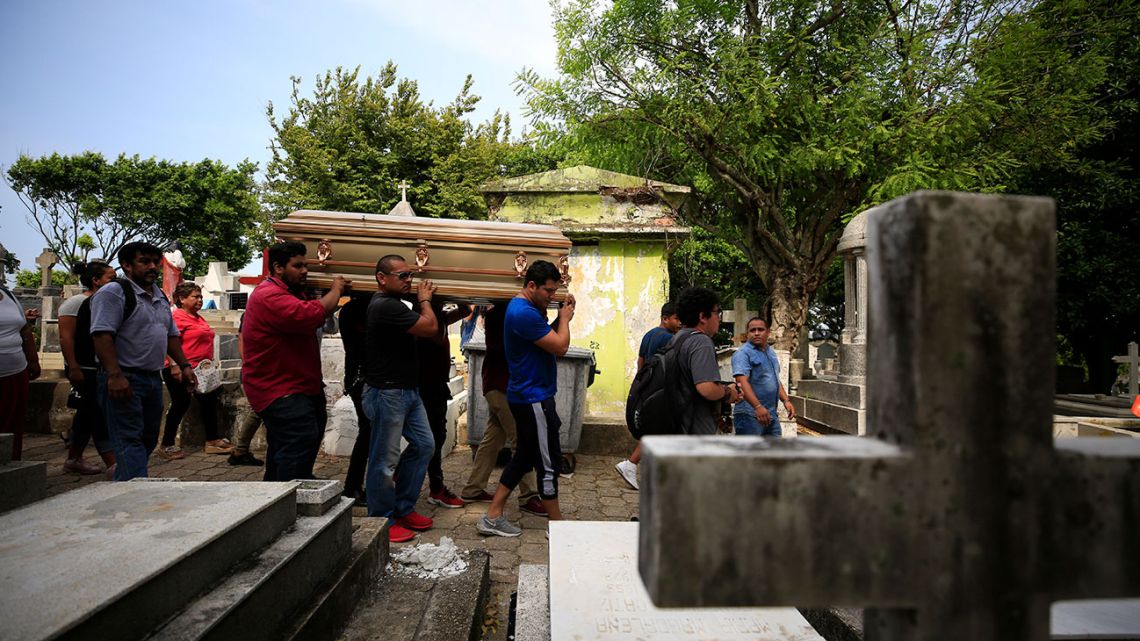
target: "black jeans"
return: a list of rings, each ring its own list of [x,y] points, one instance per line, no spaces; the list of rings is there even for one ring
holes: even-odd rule
[[[447,409],[447,403],[451,397],[449,389],[446,384],[420,387],[419,392],[435,442],[434,453],[428,464],[427,474],[429,482],[429,488],[432,493],[437,493],[445,487],[442,465],[441,451],[447,435],[446,427]]]
[[[171,399],[171,403],[167,414],[161,442],[162,447],[173,446],[182,421],[191,401],[191,395],[183,381],[176,381],[169,367],[161,371],[163,379]],[[205,430],[206,441],[218,440],[218,427],[217,410],[218,400],[221,387],[204,394],[193,394],[199,401],[200,414]]]
[[[265,426],[268,445],[266,457],[264,481],[284,481],[313,478],[313,468],[327,421],[324,395],[307,396],[300,394],[293,394],[276,399],[259,414]]]
[[[102,410],[98,407],[97,396],[97,369],[83,369],[84,381],[76,390],[79,396],[80,405],[76,410],[71,427],[71,441],[74,448],[81,453],[93,438],[97,452],[101,455],[113,450]]]
[[[353,495],[364,490],[364,477],[368,459],[371,436],[371,425],[363,410],[362,399],[363,383],[349,388],[349,395],[353,402],[356,411],[358,422],[358,433],[351,454],[349,466],[345,478],[345,495]]]

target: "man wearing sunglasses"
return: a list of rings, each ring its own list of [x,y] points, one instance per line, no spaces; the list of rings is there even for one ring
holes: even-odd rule
[[[389,535],[391,542],[403,542],[415,537],[414,531],[432,528],[432,520],[415,512],[414,507],[434,450],[434,439],[418,389],[420,360],[415,339],[435,336],[440,326],[430,304],[436,286],[429,280],[420,281],[415,297],[411,295],[414,273],[400,255],[386,255],[377,262],[375,275],[379,290],[368,305],[366,325],[364,410],[371,424],[371,435],[365,485],[369,516],[383,516],[392,519]],[[400,449],[401,435],[409,442],[402,456]]]

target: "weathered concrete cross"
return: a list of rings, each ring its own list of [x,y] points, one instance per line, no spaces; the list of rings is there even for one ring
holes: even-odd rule
[[[1128,352],[1126,356],[1114,356],[1113,361],[1117,363],[1123,363],[1128,365],[1128,393],[1130,397],[1136,397],[1140,392],[1140,380],[1138,380],[1138,368],[1140,368],[1140,351],[1136,342],[1130,342],[1128,345]]]
[[[401,190],[401,201],[407,201],[406,195],[406,191],[411,186],[405,181],[407,180],[403,180],[397,185]]]
[[[41,268],[41,288],[46,288],[51,286],[51,271],[53,266],[59,262],[58,256],[49,249],[45,248],[41,254],[35,260],[36,264]]]
[[[1140,596],[1140,439],[1052,439],[1055,277],[1053,204],[1047,199],[922,192],[885,204],[869,221],[870,312],[867,437],[829,437],[805,439],[650,437],[643,441],[640,572],[655,603],[661,606],[866,606],[866,639],[1019,641],[1048,639],[1050,602],[1062,599]]]

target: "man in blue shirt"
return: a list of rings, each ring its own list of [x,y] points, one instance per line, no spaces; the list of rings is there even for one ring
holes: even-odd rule
[[[662,307],[660,313],[660,324],[647,332],[643,337],[640,346],[637,364],[638,373],[654,354],[662,347],[670,342],[682,325],[676,311],[676,305],[672,302],[667,302]],[[639,442],[628,459],[618,463],[615,467],[619,474],[633,489],[638,490],[637,467],[641,458],[641,446]]]
[[[531,265],[525,275],[525,286],[508,305],[504,322],[504,345],[509,371],[507,400],[516,424],[516,451],[504,470],[487,514],[475,525],[481,534],[516,537],[523,531],[509,522],[504,512],[507,498],[528,471],[536,471],[539,494],[551,520],[562,520],[558,499],[558,463],[561,459],[560,442],[560,420],[556,412],[557,357],[567,353],[570,342],[570,322],[575,312],[575,300],[570,294],[561,307],[553,324],[547,325],[546,311],[561,285],[561,274],[553,263],[540,260]]]
[[[744,402],[736,404],[732,415],[736,434],[771,436],[781,436],[781,427],[777,414],[777,400],[783,401],[789,417],[794,423],[795,415],[794,409],[779,379],[780,364],[774,349],[767,344],[769,330],[767,321],[758,317],[749,320],[747,326],[747,343],[739,348],[732,358],[733,374],[743,393]]]
[[[164,404],[162,373],[167,355],[181,371],[188,389],[192,391],[197,383],[193,370],[182,351],[181,336],[173,321],[168,299],[156,284],[163,252],[157,247],[146,242],[133,242],[125,244],[117,255],[137,304],[129,314],[125,314],[127,295],[120,283],[114,281],[102,287],[91,298],[91,334],[100,369],[97,377],[98,403],[103,411],[116,460],[113,477],[117,482],[148,476],[148,458],[157,445]]]

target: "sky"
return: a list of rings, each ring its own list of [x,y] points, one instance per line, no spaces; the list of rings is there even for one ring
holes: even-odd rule
[[[271,101],[281,115],[288,108],[292,75],[302,79],[302,95],[311,90],[317,76],[340,65],[373,76],[389,59],[397,64],[400,76],[418,81],[422,98],[443,105],[453,100],[468,73],[474,77],[473,93],[483,97],[472,121],[486,120],[497,107],[511,114],[513,133],[518,136],[525,124],[522,99],[514,94],[513,81],[520,70],[531,67],[544,76],[554,76],[556,51],[549,6],[545,0],[432,0],[428,2],[385,0],[5,0],[0,3],[0,170],[6,170],[22,153],[34,157],[95,151],[112,160],[121,153],[194,163],[208,157],[232,165],[246,158],[266,166],[271,133],[264,110]],[[30,269],[45,243],[26,221],[27,210],[5,180],[0,182],[0,242]]]

